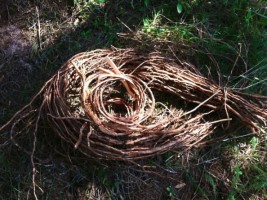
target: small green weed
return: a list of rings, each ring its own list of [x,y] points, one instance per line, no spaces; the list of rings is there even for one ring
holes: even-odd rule
[[[186,182],[194,191],[196,193],[200,196],[206,198],[204,199],[208,199],[208,194],[204,187],[201,184],[201,182],[189,173],[185,173],[185,178]]]
[[[194,31],[194,26],[190,25],[174,23],[165,19],[161,12],[155,12],[152,18],[146,17],[143,21],[143,26],[141,30],[145,39],[146,40],[162,42],[169,42],[171,41],[177,43],[184,43],[188,44],[198,40],[198,37],[195,36]]]
[[[104,0],[94,0],[90,1],[82,0],[74,0],[73,3],[79,13],[79,16],[80,18],[85,20],[89,18],[90,14],[90,12],[91,12],[97,7],[102,8],[106,1]]]
[[[242,170],[238,167],[235,167],[234,170],[234,176],[233,176],[231,189],[227,199],[230,200],[235,200],[235,197],[236,193],[239,189],[240,179],[243,174]]]
[[[168,196],[168,197],[172,198],[175,197],[175,191],[173,187],[172,186],[168,186],[166,189]]]
[[[214,179],[207,171],[204,175],[205,180],[207,181],[212,189],[213,194],[213,198],[216,199],[217,199],[218,196],[217,187],[216,181]]]

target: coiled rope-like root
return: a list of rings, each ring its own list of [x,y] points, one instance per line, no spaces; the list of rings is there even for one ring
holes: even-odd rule
[[[45,85],[32,101],[15,115],[0,131],[12,124],[11,132],[14,132],[16,124],[29,115],[36,115],[36,128],[40,119],[48,121],[53,130],[63,139],[88,156],[94,158],[112,160],[131,160],[144,158],[163,153],[167,151],[176,149],[181,150],[188,149],[199,144],[204,138],[211,134],[218,124],[230,123],[232,119],[238,119],[245,125],[255,131],[259,131],[266,123],[267,113],[264,101],[265,97],[249,95],[223,87],[219,86],[198,73],[176,63],[174,59],[163,56],[159,53],[152,53],[145,55],[133,49],[114,49],[112,50],[98,50],[77,54],[64,64],[59,70]],[[206,117],[216,112],[220,118]],[[185,105],[186,101],[195,106],[190,109]],[[41,99],[41,106],[36,106],[37,99]],[[178,106],[175,102],[183,101],[185,104]]]

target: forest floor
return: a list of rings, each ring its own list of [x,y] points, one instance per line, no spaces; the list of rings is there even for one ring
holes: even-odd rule
[[[267,13],[267,5],[262,1],[225,1],[221,5],[216,1],[193,1],[189,3],[185,1],[122,1],[116,0],[74,1],[60,0],[26,1],[14,0],[4,6],[0,12],[0,127],[6,122],[37,93],[45,82],[70,58],[79,52],[114,46],[119,48],[140,46],[155,51],[172,51],[197,66],[204,75],[221,83],[231,73],[230,87],[234,87],[240,79],[246,88],[245,92],[267,95]],[[36,164],[37,174],[35,180],[37,199],[67,199],[71,200],[116,199],[227,199],[231,200],[240,199],[262,200],[267,199],[267,130],[256,134],[238,125],[235,130],[226,131],[228,136],[201,149],[197,148],[184,152],[168,152],[162,155],[132,163],[101,161],[91,160],[60,141],[45,124],[38,132],[38,146]],[[33,171],[29,153],[32,147],[32,138],[30,133],[18,141],[26,152],[10,142],[8,132],[0,133],[0,199],[34,199],[32,176]],[[219,68],[221,76],[216,75]],[[234,65],[238,66],[232,71]]]

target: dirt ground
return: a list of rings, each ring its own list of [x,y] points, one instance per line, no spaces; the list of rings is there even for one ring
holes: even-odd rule
[[[0,125],[5,122],[20,108],[30,101],[32,97],[41,87],[44,82],[67,60],[73,55],[82,51],[108,46],[113,42],[109,39],[116,37],[110,27],[105,25],[98,19],[104,16],[97,7],[91,10],[91,21],[85,21],[74,8],[72,4],[66,1],[44,1],[40,3],[33,1],[16,1],[5,1],[0,11],[0,93]],[[61,156],[62,149],[58,149],[60,154],[50,152],[42,143],[40,153],[43,158],[38,165],[38,187],[37,192],[42,198],[55,199],[106,199],[111,196],[115,199],[123,199],[122,194],[134,199],[161,199],[164,195],[163,183],[155,176],[140,172],[138,167],[126,165],[122,163],[113,164],[115,172],[110,174],[110,169],[106,170],[105,163],[96,163],[91,165],[94,161],[86,160],[79,152],[76,156],[81,157],[81,163],[92,166],[86,167]],[[11,148],[1,159],[10,161],[0,171],[1,176],[0,183],[1,191],[7,190],[0,197],[4,199],[30,199],[34,198],[32,193],[31,168],[28,156],[11,144]],[[117,27],[116,33],[123,30],[122,25]],[[30,142],[23,145],[27,149],[31,147]],[[13,187],[20,188],[15,192],[9,189]],[[9,178],[13,184],[20,186],[11,186],[8,182]],[[3,136],[0,141],[8,140],[8,137]],[[123,184],[120,179],[129,180]],[[12,170],[11,176],[6,172]],[[56,158],[51,158],[52,153]],[[16,168],[19,163],[20,167]]]
[[[126,40],[118,42],[118,33],[126,32],[129,28],[133,30],[143,22],[142,14],[129,3],[122,2],[114,4],[107,4],[104,8],[96,5],[84,11],[74,6],[72,1],[54,1],[50,0],[32,1],[15,0],[11,1],[4,0],[0,8],[0,126],[22,107],[30,101],[32,97],[57,70],[61,65],[78,52],[100,48],[105,48],[115,44],[123,46]],[[140,163],[102,162],[89,160],[71,147],[65,145],[51,134],[51,130],[44,127],[40,134],[39,149],[37,153],[39,159],[36,163],[37,169],[37,192],[41,199],[60,199],[77,200],[112,199],[122,200],[127,199],[200,199],[198,194],[204,194],[201,198],[209,199],[209,195],[198,186],[203,186],[211,195],[226,198],[232,186],[231,180],[237,175],[231,169],[237,159],[224,147],[229,144],[216,143],[205,148],[175,155],[168,154],[154,158],[148,161],[140,161]],[[9,141],[8,133],[0,135],[0,147],[5,150],[0,155],[0,199],[33,199],[32,168],[29,155],[14,145],[5,145],[3,141]],[[32,149],[32,139],[30,138],[22,142],[23,148]],[[256,194],[250,194],[252,199],[262,199]],[[145,171],[140,168],[141,164],[146,167]],[[215,184],[219,188],[215,191]],[[75,160],[70,158],[75,156]]]
[[[76,35],[74,31],[76,17],[69,12],[72,5],[65,1],[62,2],[44,1],[42,5],[31,1],[4,1],[4,5],[0,7],[0,73],[0,125],[5,122],[20,108],[26,104],[41,86],[60,66],[64,62],[72,55],[79,51],[86,50],[81,44],[73,48],[71,42]],[[86,178],[75,166],[67,165],[60,161],[49,160],[49,164],[43,162],[40,170],[42,182],[42,188],[47,188],[40,193],[50,199],[92,199],[104,198],[106,195],[101,188],[94,186],[94,182],[90,183],[88,187],[84,184]],[[31,171],[29,163],[19,168],[15,166],[21,162],[19,161],[30,158],[27,155],[22,153],[13,146],[6,159],[13,164],[5,166],[0,170],[1,176],[0,182],[1,188],[1,198],[6,199],[22,198],[23,199],[34,198],[28,193],[31,186],[31,182],[28,176]],[[27,187],[21,189],[17,194],[9,190],[10,185],[5,177],[8,176],[5,169],[10,170],[15,172],[9,178],[13,177],[16,184],[21,184]],[[82,186],[74,187],[72,182],[83,182]],[[9,139],[1,137],[1,141]],[[52,182],[56,182],[55,186]],[[14,156],[15,153],[18,157]]]

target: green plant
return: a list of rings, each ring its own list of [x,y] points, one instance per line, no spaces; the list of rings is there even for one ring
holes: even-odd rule
[[[81,36],[85,39],[89,39],[91,37],[92,33],[92,31],[90,30],[85,30],[81,32]]]
[[[204,174],[204,177],[207,182],[208,182],[212,189],[213,195],[213,199],[217,199],[218,195],[217,189],[217,185],[213,177],[212,177],[208,172]]]
[[[197,179],[189,173],[187,173],[186,172],[185,177],[187,183],[193,190],[194,191],[200,196],[206,198],[204,199],[208,199],[208,194],[204,187],[200,184],[202,183],[197,180],[199,179]]]
[[[104,3],[105,5],[106,0],[93,0],[89,1],[85,0],[73,0],[73,3],[76,8],[76,9],[79,13],[79,18],[85,20],[89,18],[90,14],[94,9],[94,8],[99,7],[103,7]]]
[[[171,198],[175,197],[175,191],[173,187],[171,186],[169,186],[166,188],[168,196]]]
[[[181,24],[169,21],[165,19],[165,16],[163,16],[161,11],[157,12],[154,12],[152,19],[147,17],[143,19],[143,26],[141,30],[141,34],[142,33],[144,38],[147,38],[144,40],[148,40],[162,42],[173,42],[178,43],[189,44],[198,40],[199,39],[194,33],[194,29],[195,29],[194,25],[185,24]]]
[[[229,200],[235,200],[235,196],[237,191],[239,191],[239,183],[241,176],[242,174],[243,176],[243,173],[241,169],[239,168],[241,167],[235,167],[234,169],[234,173],[232,181],[231,189],[229,194],[227,198]]]
[[[253,190],[259,192],[260,190],[267,189],[267,171],[265,167],[264,169],[257,165],[253,165],[252,168],[252,172],[253,172],[256,174],[251,177],[253,179],[248,183],[247,187],[249,190]],[[265,192],[266,198],[267,196],[267,192]]]

